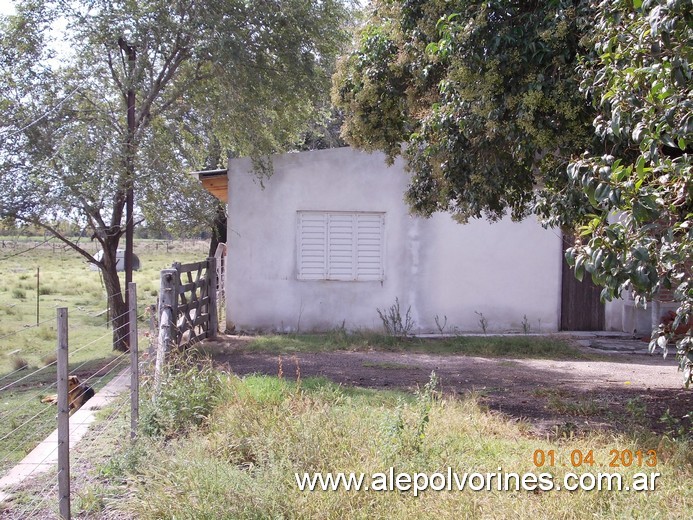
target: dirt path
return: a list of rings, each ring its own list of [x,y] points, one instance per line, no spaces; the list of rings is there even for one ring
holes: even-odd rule
[[[282,355],[282,370],[285,377],[294,378],[298,365],[301,377],[322,376],[346,385],[384,389],[414,389],[427,383],[432,370],[436,372],[444,393],[462,395],[474,392],[489,408],[515,418],[527,420],[538,434],[556,433],[586,429],[622,429],[625,424],[636,424],[660,433],[670,430],[674,426],[660,421],[667,409],[672,417],[680,419],[693,409],[693,392],[682,387],[681,373],[677,371],[675,360],[645,354],[645,345],[634,341],[631,348],[621,348],[621,352],[611,354],[608,361],[567,361],[485,358],[456,355],[440,355],[371,351],[344,351]],[[277,375],[279,368],[279,355],[270,353],[253,351],[250,338],[229,336],[214,344],[215,360],[239,375],[254,373]],[[691,427],[690,419],[683,419],[681,423]]]

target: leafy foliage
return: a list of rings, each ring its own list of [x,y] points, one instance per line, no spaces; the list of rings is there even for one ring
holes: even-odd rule
[[[413,176],[406,196],[413,210],[426,216],[438,211],[449,211],[460,221],[484,216],[495,221],[508,211],[519,220],[531,209],[536,183],[557,191],[566,188],[565,166],[572,152],[580,152],[590,143],[591,108],[578,91],[578,78],[574,68],[580,37],[589,22],[587,3],[568,1],[541,2],[442,0],[405,1],[376,0],[367,22],[358,35],[355,49],[339,64],[333,83],[333,101],[346,112],[343,137],[357,148],[385,151],[390,161],[402,153]],[[579,202],[582,196],[572,193]]]
[[[580,230],[583,239],[566,253],[579,278],[590,272],[594,282],[604,286],[602,297],[610,300],[629,290],[640,300],[654,299],[664,291],[672,293],[679,306],[676,319],[668,330],[663,326],[653,332],[651,349],[662,348],[666,356],[667,343],[678,329],[689,329],[684,336],[678,338],[677,349],[687,385],[692,380],[693,344],[691,333],[693,302],[691,279],[693,264],[693,208],[691,156],[693,152],[693,98],[691,88],[693,53],[693,14],[687,1],[603,1],[596,5],[598,16],[590,36],[593,52],[581,62],[582,90],[592,98],[598,112],[593,124],[607,154],[585,154],[568,168],[571,181],[581,188],[590,200],[591,212],[582,219]]]

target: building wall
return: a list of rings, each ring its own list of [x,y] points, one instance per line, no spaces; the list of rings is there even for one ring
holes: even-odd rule
[[[434,316],[447,316],[447,331],[456,326],[460,331],[480,332],[478,311],[488,320],[489,331],[521,331],[525,315],[532,331],[555,331],[560,324],[561,239],[558,232],[543,229],[533,218],[516,224],[507,219],[493,225],[481,220],[460,226],[444,213],[425,219],[411,216],[403,199],[408,177],[399,161],[387,168],[383,154],[368,154],[347,148],[285,154],[274,158],[274,175],[260,184],[248,159],[231,159],[229,167],[229,208],[227,293],[227,320],[241,330],[263,330],[296,331],[327,330],[343,325],[349,329],[382,329],[376,309],[390,307],[398,297],[403,314],[410,305],[416,332],[437,332]],[[297,279],[297,214],[299,210],[385,212],[383,281],[309,281]]]

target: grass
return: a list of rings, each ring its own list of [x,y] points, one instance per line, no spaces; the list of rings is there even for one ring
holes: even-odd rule
[[[585,353],[566,340],[556,337],[518,336],[460,336],[445,338],[398,338],[372,332],[345,333],[342,329],[325,334],[294,334],[257,336],[248,348],[279,353],[312,352],[326,352],[338,350],[354,350],[358,351],[373,350],[435,354],[455,354],[485,357],[524,358],[568,360],[587,360],[606,359],[605,356]]]
[[[693,453],[690,442],[671,440],[665,437],[616,435],[600,433],[539,439],[528,435],[529,424],[510,421],[482,409],[474,396],[443,399],[432,387],[415,394],[356,389],[340,386],[320,378],[291,382],[277,377],[261,376],[238,377],[213,372],[203,366],[174,375],[166,380],[182,409],[211,391],[216,401],[199,416],[180,419],[177,431],[143,436],[133,445],[118,441],[127,433],[127,418],[123,416],[90,444],[88,455],[96,459],[96,475],[74,479],[81,484],[73,513],[146,519],[343,518],[565,518],[680,518],[693,499]],[[396,473],[463,472],[550,473],[559,484],[566,473],[619,472],[628,483],[639,472],[660,472],[656,492],[584,491],[426,491],[415,497],[412,491],[299,491],[294,473],[327,472],[386,473],[391,466]],[[657,449],[657,464],[654,469],[635,464],[628,467],[611,468],[612,452],[635,451]],[[538,467],[534,463],[537,450],[555,453],[555,464]],[[585,458],[590,453],[594,463],[573,467],[570,458],[578,452]],[[34,504],[14,504],[14,514]]]
[[[55,393],[56,311],[57,307],[68,307],[69,318],[70,368],[79,370],[79,378],[88,377],[113,360],[111,341],[112,331],[106,327],[106,295],[99,273],[91,270],[84,260],[70,249],[49,243],[25,253],[18,254],[43,240],[16,240],[1,236],[6,246],[0,250],[0,322],[0,390],[0,408],[0,473],[19,460],[55,427],[55,415],[50,406],[40,403],[40,399],[47,394]],[[157,301],[149,295],[159,289],[159,271],[170,266],[173,261],[189,262],[206,258],[208,243],[188,241],[167,254],[164,242],[136,240],[135,249],[143,268],[133,274],[138,288],[140,314],[144,313],[144,307]],[[40,268],[39,313],[37,320],[37,268]],[[94,380],[97,389],[110,378],[99,375]],[[95,244],[82,244],[90,251],[96,252]]]

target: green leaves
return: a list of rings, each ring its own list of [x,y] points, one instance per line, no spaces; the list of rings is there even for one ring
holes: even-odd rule
[[[605,285],[605,292],[618,296],[623,289],[632,289],[637,299],[654,299],[662,288],[671,288],[679,305],[677,324],[690,319],[693,293],[688,287],[693,267],[693,239],[688,221],[693,205],[690,187],[692,183],[690,112],[691,83],[681,80],[691,75],[693,29],[690,24],[690,13],[681,2],[633,2],[632,8],[625,2],[602,2],[590,37],[595,53],[586,56],[581,65],[583,90],[592,100],[601,100],[594,128],[603,146],[619,159],[613,162],[597,154],[587,154],[570,165],[571,179],[580,180],[583,191],[608,225],[598,227],[584,216],[579,227],[583,240],[571,253],[577,258],[584,254],[592,261],[598,282]],[[652,349],[659,347],[665,351],[669,340],[678,340],[677,350],[686,381],[691,379],[691,343],[662,328],[653,335]],[[612,169],[607,183],[603,177],[607,167]],[[598,258],[609,258],[613,260],[598,262]],[[642,11],[633,16],[631,9]]]
[[[372,14],[357,38],[359,46],[342,61],[334,79],[333,100],[345,113],[344,135],[349,144],[368,150],[381,149],[392,159],[402,153],[413,175],[407,198],[413,210],[426,216],[438,211],[451,211],[460,222],[484,216],[495,221],[508,212],[516,220],[527,215],[533,204],[535,182],[565,185],[565,165],[570,155],[583,150],[590,140],[589,108],[576,87],[578,80],[573,68],[583,25],[588,16],[587,2],[551,2],[537,6],[506,0],[495,2],[430,0],[413,4],[381,0],[374,2]],[[385,53],[367,43],[365,35],[385,34],[390,46]]]

